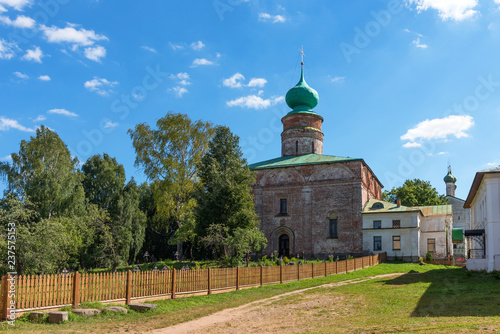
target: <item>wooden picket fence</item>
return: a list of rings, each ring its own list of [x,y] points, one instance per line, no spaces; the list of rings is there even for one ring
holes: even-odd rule
[[[90,301],[131,303],[134,299],[163,296],[173,298],[177,295],[205,292],[209,294],[217,290],[239,289],[245,287],[274,284],[348,272],[376,265],[387,261],[387,253],[381,253],[376,255],[334,262],[314,263],[301,265],[260,267],[214,268],[202,269],[132,272],[132,271],[113,273],[83,273],[48,275],[25,275],[13,277],[9,275],[3,276],[0,285],[0,307],[2,319],[9,319],[11,312],[9,305],[15,304],[15,313],[21,313],[34,310],[57,308],[70,305],[77,307],[80,303]],[[15,281],[15,295],[14,299],[9,289],[13,285]]]

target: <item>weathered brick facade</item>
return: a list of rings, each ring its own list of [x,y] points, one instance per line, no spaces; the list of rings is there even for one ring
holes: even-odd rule
[[[332,254],[362,254],[362,222],[361,211],[364,205],[369,198],[381,199],[382,193],[380,184],[363,160],[356,160],[343,163],[314,164],[291,167],[258,170],[256,183],[254,187],[256,210],[261,220],[261,228],[270,243],[264,253],[270,253],[275,250],[279,251],[279,237],[283,234],[287,234],[289,239],[289,255],[295,257],[297,253],[318,256],[324,256]],[[333,217],[337,219],[338,238],[330,238],[330,221]],[[287,199],[287,214],[280,214],[280,199]]]

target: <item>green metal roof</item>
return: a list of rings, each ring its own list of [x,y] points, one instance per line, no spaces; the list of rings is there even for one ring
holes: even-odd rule
[[[460,229],[453,228],[452,231],[452,241],[463,242],[464,238],[463,237],[463,231],[464,230]]]
[[[268,169],[272,168],[289,167],[312,164],[336,163],[339,162],[356,161],[362,159],[356,158],[342,157],[326,155],[318,154],[305,154],[307,155],[291,156],[284,156],[277,158],[256,163],[249,165],[250,170]]]
[[[363,209],[363,213],[382,213],[421,212],[423,216],[442,215],[452,215],[452,205],[419,206],[411,207],[401,205],[399,208],[396,204],[371,198],[365,205]]]

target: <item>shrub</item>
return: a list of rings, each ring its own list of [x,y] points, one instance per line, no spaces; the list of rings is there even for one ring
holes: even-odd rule
[[[426,261],[430,261],[434,260],[432,258],[432,254],[429,252],[427,252],[426,255]]]
[[[348,255],[347,258],[348,260],[353,259],[355,258],[351,255]]]

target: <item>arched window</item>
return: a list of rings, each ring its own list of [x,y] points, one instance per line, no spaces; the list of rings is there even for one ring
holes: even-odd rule
[[[312,153],[314,153],[314,140],[312,143]]]
[[[298,154],[298,141],[296,141],[296,154]]]

